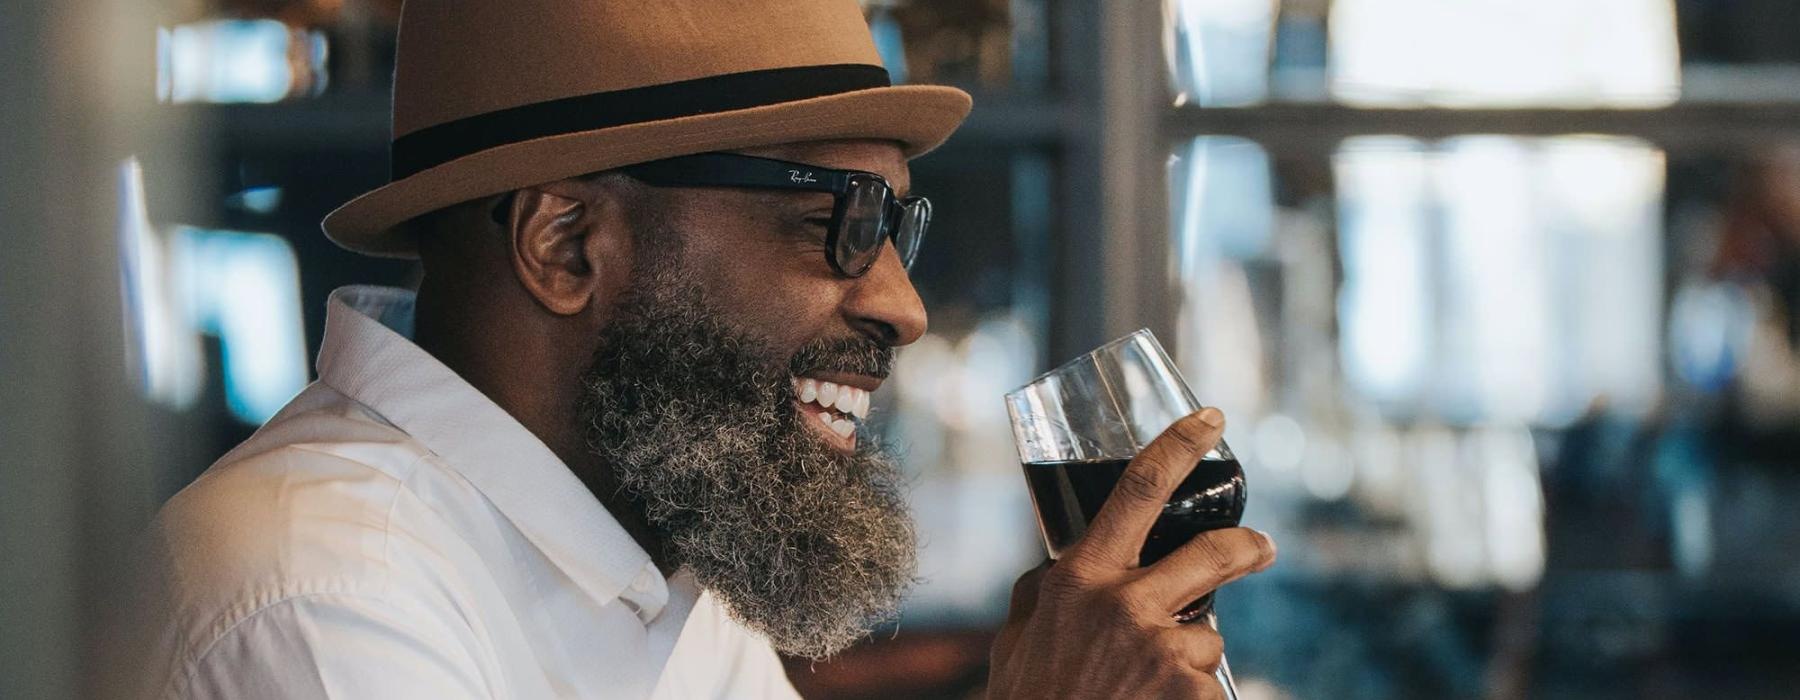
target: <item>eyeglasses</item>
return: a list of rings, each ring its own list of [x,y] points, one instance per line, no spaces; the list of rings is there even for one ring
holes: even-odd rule
[[[839,170],[761,157],[726,153],[706,153],[642,163],[621,168],[625,174],[652,186],[724,187],[833,193],[835,202],[825,244],[827,261],[838,273],[851,278],[863,276],[879,257],[883,243],[892,240],[904,268],[911,268],[933,213],[928,199],[918,196],[896,198],[889,183],[880,175],[861,171]]]

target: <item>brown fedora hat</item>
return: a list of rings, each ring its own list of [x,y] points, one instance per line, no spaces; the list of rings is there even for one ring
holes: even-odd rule
[[[971,107],[969,95],[955,88],[923,85],[890,86],[857,0],[407,0],[402,11],[394,86],[391,182],[332,211],[322,223],[328,237],[345,248],[372,255],[414,258],[417,244],[396,226],[421,214],[475,198],[630,164],[686,154],[814,140],[858,138],[894,140],[913,158],[939,145],[959,126]]]

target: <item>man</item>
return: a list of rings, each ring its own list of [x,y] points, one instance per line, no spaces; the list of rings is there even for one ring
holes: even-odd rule
[[[331,214],[324,229],[340,245],[378,255],[417,255],[426,272],[418,293],[354,286],[332,294],[316,384],[169,503],[161,514],[142,695],[152,697],[556,698],[561,697],[792,697],[774,652],[824,658],[892,616],[913,572],[913,538],[893,463],[859,427],[897,349],[922,335],[927,317],[906,273],[930,217],[929,203],[911,196],[906,160],[942,143],[968,112],[968,96],[943,86],[888,86],[856,1],[842,0],[600,2],[596,0],[522,0],[488,3],[413,0],[402,17],[395,95],[394,181]],[[1217,693],[1218,634],[1168,617],[1188,600],[1273,561],[1272,544],[1248,529],[1210,533],[1151,568],[1135,568],[1136,552],[1168,492],[1219,436],[1223,419],[1213,410],[1182,420],[1135,462],[1087,537],[1063,562],[1022,579],[992,660],[994,697],[1194,697]]]

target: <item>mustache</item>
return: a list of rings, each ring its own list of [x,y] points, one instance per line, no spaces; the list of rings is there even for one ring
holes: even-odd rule
[[[884,380],[891,373],[895,352],[894,347],[863,337],[824,339],[807,344],[795,354],[790,364],[790,372],[796,376],[818,371],[831,371],[862,375]]]

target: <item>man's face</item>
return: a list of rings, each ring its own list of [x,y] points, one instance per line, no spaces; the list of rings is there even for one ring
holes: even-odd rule
[[[810,344],[869,340],[890,348],[910,344],[926,331],[926,311],[890,243],[874,267],[860,278],[842,278],[825,260],[825,235],[835,199],[829,194],[727,189],[683,189],[677,193],[679,228],[686,232],[687,256],[696,283],[710,295],[719,311],[762,338],[775,352],[793,355]],[[863,372],[799,366],[796,378],[796,409],[821,438],[845,452],[855,449],[857,433],[843,434],[844,422],[860,422],[851,409],[861,409],[884,378]],[[910,193],[910,173],[898,146],[879,140],[798,144],[742,151],[748,154],[831,168],[872,172],[884,176],[898,197]]]
[[[677,563],[686,567],[739,618],[788,653],[820,658],[842,648],[894,613],[914,571],[914,537],[895,464],[856,423],[866,404],[860,394],[826,408],[818,397],[823,382],[870,392],[886,377],[895,346],[914,341],[924,330],[924,309],[891,248],[861,279],[838,276],[824,258],[824,227],[833,206],[829,195],[681,188],[651,192],[636,232],[632,282],[583,377],[581,413],[588,442]],[[897,148],[880,144],[803,146],[757,153],[815,165],[878,172],[903,192],[907,172]]]

